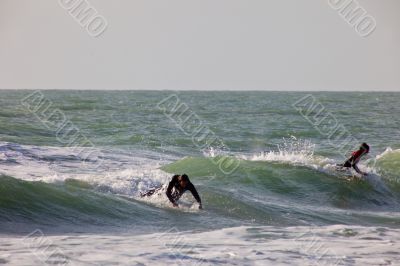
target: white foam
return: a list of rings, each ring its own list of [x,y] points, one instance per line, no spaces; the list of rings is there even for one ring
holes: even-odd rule
[[[342,174],[337,171],[337,161],[326,157],[315,155],[314,152],[315,145],[308,141],[297,139],[292,136],[292,138],[288,140],[284,139],[283,145],[278,145],[278,149],[275,151],[271,151],[248,155],[238,155],[237,157],[240,159],[255,161],[277,162],[300,166],[304,166],[330,175],[334,175],[339,177],[346,176],[351,176],[361,178],[382,188],[383,184],[381,181],[381,177],[380,173],[382,170],[375,164],[383,157],[393,153],[399,153],[400,150],[392,150],[389,146],[384,152],[366,160],[360,162],[358,166],[361,171],[368,173],[367,177],[362,176],[352,169],[349,169]]]
[[[83,162],[75,156],[72,148],[64,147],[41,147],[8,143],[0,143],[0,147],[1,173],[25,180],[32,181],[41,181],[51,183],[63,182],[67,179],[75,179],[84,181],[103,191],[134,197],[138,196],[140,192],[159,185],[166,183],[171,175],[159,169],[163,165],[171,161],[170,157],[158,158],[153,154],[145,154],[141,151],[101,150],[104,158],[100,167],[94,162]]]
[[[278,162],[283,163],[287,163],[293,165],[305,166],[314,169],[322,171],[331,171],[336,169],[336,161],[322,156],[318,156],[314,155],[313,151],[311,152],[307,150],[305,151],[292,151],[281,150],[277,151],[272,151],[266,152],[250,155],[242,155],[237,158],[246,160],[255,161]]]
[[[393,150],[391,147],[387,147],[385,151],[380,154],[379,154],[374,158],[378,160],[387,155],[393,153],[400,153],[400,149]]]
[[[300,165],[318,168],[330,160],[326,158],[320,157],[314,155],[315,145],[307,140],[302,140],[292,136],[288,139],[283,138],[282,144],[278,145],[276,150],[273,150],[256,154],[248,155],[242,155],[238,157],[246,160],[257,161],[280,162],[289,163],[295,165]]]
[[[11,254],[4,257],[8,265],[29,265],[42,263],[53,253],[52,259],[67,262],[71,265],[113,264],[130,265],[136,264],[153,265],[303,265],[399,265],[398,260],[400,253],[400,229],[338,225],[315,227],[306,226],[285,228],[268,226],[256,227],[238,227],[198,233],[192,232],[179,232],[173,224],[169,224],[158,233],[138,235],[134,233],[123,235],[106,234],[98,235],[82,235],[46,236],[46,232],[39,238],[0,237],[0,243],[5,254]]]

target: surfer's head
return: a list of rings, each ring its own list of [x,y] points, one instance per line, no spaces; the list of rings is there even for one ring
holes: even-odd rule
[[[186,187],[189,181],[189,179],[187,175],[185,174],[182,175],[178,177],[178,181],[181,187],[184,188]]]
[[[370,148],[368,144],[366,143],[362,143],[360,149],[364,150],[367,154],[368,153]]]

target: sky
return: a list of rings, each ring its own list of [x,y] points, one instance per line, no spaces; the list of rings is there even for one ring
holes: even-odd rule
[[[340,2],[353,0],[0,0],[0,89],[64,89],[201,90],[351,90],[400,91],[400,0],[359,0],[351,4],[364,12],[365,21],[375,21],[376,28],[367,36],[360,36],[362,25],[351,26],[341,14]],[[77,17],[77,12],[67,8],[75,2],[93,8],[94,14],[81,24]]]

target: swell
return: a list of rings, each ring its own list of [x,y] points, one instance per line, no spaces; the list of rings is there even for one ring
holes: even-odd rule
[[[375,163],[373,166],[378,170],[376,171],[382,174],[382,175],[386,177],[391,181],[396,183],[400,183],[400,149],[394,150],[390,148],[387,148],[383,153],[377,156]]]
[[[239,167],[234,172],[229,175],[225,175],[217,165],[210,158],[198,157],[187,157],[183,159],[161,168],[169,173],[186,173],[190,175],[212,187],[239,188],[245,188],[251,192],[267,193],[279,197],[285,197],[306,202],[313,202],[327,206],[334,204],[337,199],[347,200],[348,207],[352,207],[359,208],[363,206],[369,208],[384,205],[396,204],[399,199],[399,184],[386,179],[382,176],[372,173],[367,177],[362,179],[354,178],[349,179],[348,175],[334,170],[333,165],[328,164],[318,166],[314,165],[299,164],[279,161],[257,161],[237,159]],[[388,173],[388,168],[384,173]]]
[[[326,170],[321,164],[320,168],[305,164],[296,164],[275,160],[265,161],[246,159],[237,159],[240,163],[238,168],[231,175],[224,175],[219,168],[208,157],[186,157],[161,168],[168,173],[187,173],[198,189],[205,207],[204,212],[188,213],[134,198],[139,193],[131,194],[120,193],[124,191],[139,191],[139,187],[132,187],[119,191],[113,189],[113,178],[108,180],[109,184],[71,179],[56,183],[46,183],[38,181],[26,181],[7,176],[0,176],[0,224],[14,223],[37,224],[52,226],[65,224],[72,225],[109,226],[124,228],[134,226],[163,226],[165,222],[178,224],[180,228],[219,228],[247,224],[278,225],[282,226],[320,224],[353,224],[398,226],[400,222],[398,214],[399,204],[399,183],[377,176],[372,176],[372,180],[347,180]],[[396,166],[391,163],[389,168],[380,158],[376,165],[395,176]],[[391,152],[382,157],[392,162]],[[131,186],[139,186],[132,179]]]
[[[264,213],[266,219],[297,224],[302,222],[327,224],[334,223],[360,223],[359,218],[363,217],[365,223],[380,221],[398,224],[400,220],[397,215],[386,217],[388,213],[397,213],[400,205],[399,191],[399,184],[390,181],[378,175],[374,174],[363,180],[354,179],[350,180],[344,178],[338,173],[327,171],[324,167],[316,168],[310,165],[295,165],[287,162],[275,161],[255,161],[239,159],[240,163],[236,171],[228,176],[223,174],[219,168],[208,158],[188,157],[164,167],[164,170],[173,173],[186,173],[190,176],[195,176],[195,183],[206,185],[208,190],[212,189],[216,191],[213,195],[225,195],[250,207],[243,207],[249,209],[256,206],[254,213]],[[226,208],[220,205],[220,211],[225,212]],[[217,204],[219,199],[214,199]]]
[[[94,226],[112,225],[119,226],[127,222],[135,222],[139,224],[141,220],[145,220],[152,212],[152,208],[146,209],[137,202],[110,195],[98,193],[92,190],[90,184],[77,180],[67,180],[63,183],[57,184],[49,184],[39,181],[26,181],[3,175],[0,178],[0,223],[9,224],[26,224],[59,225],[66,224],[75,225],[84,224]],[[134,219],[140,215],[144,219]]]

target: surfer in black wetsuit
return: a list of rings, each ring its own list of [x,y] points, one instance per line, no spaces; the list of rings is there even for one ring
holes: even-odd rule
[[[361,171],[357,166],[357,165],[361,158],[363,156],[369,152],[369,145],[366,143],[362,143],[359,149],[359,150],[352,152],[352,156],[348,159],[343,164],[339,164],[336,166],[348,168],[353,167],[357,173],[364,175],[368,175],[367,174]]]
[[[166,194],[169,200],[170,200],[174,207],[178,207],[178,206],[177,202],[184,192],[188,190],[192,193],[193,196],[199,204],[199,209],[202,209],[202,205],[200,197],[197,191],[194,186],[190,181],[187,175],[183,174],[184,175],[174,175],[169,183],[168,188],[167,186]],[[141,197],[150,196],[154,194],[155,192],[159,191],[163,188],[161,186],[160,188],[154,189],[151,190],[146,193],[141,195]]]
[[[199,209],[202,209],[202,206],[200,197],[197,192],[197,191],[194,186],[190,181],[187,175],[183,174],[184,175],[174,175],[168,186],[166,193],[167,196],[169,200],[170,200],[174,207],[178,207],[178,205],[176,202],[183,194],[185,192],[188,190],[192,193],[193,196],[199,204]]]

